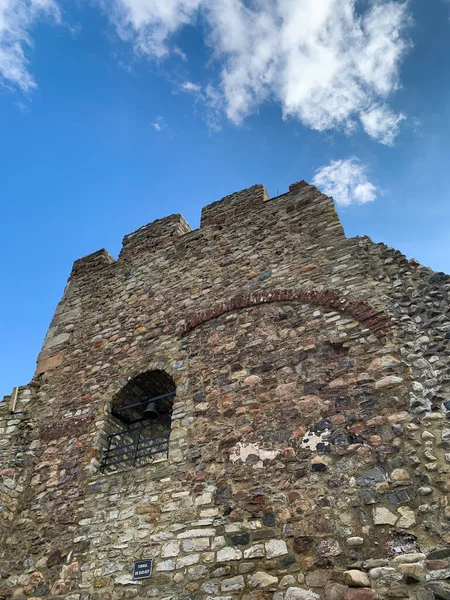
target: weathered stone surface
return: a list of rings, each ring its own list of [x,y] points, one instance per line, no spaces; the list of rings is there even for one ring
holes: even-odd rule
[[[64,562],[65,556],[59,549],[56,549],[48,556],[47,561],[47,567],[50,567],[61,564]]]
[[[70,337],[70,333],[60,333],[60,334],[47,337],[45,341],[43,346],[43,350],[48,350],[54,347],[69,341]]]
[[[174,571],[176,568],[176,563],[175,561],[170,559],[171,560],[167,560],[159,562],[158,563],[155,567],[157,571]]]
[[[317,554],[322,557],[331,557],[340,555],[343,552],[337,540],[332,539],[328,538],[329,539],[321,539],[318,541],[316,546]]]
[[[314,538],[310,536],[300,536],[293,539],[293,548],[295,552],[300,553],[304,553],[308,551],[312,547],[314,540]]]
[[[325,595],[325,600],[344,600],[345,593],[348,588],[347,586],[337,583],[329,583],[326,587],[324,591]]]
[[[182,548],[184,552],[189,552],[204,551],[210,549],[211,545],[209,538],[196,538],[189,540],[182,540]],[[177,547],[177,542],[172,542],[167,545],[171,548],[173,547],[173,551],[176,552]],[[177,554],[173,554],[173,556],[178,556],[178,552]],[[161,555],[162,555],[163,550],[162,548]]]
[[[344,600],[375,600],[379,597],[377,593],[374,589],[368,588],[349,588],[345,593]]]
[[[438,559],[444,559],[448,557],[450,557],[450,545],[449,547],[443,548],[439,548],[431,551],[426,554],[427,558],[433,560]]]
[[[347,538],[346,542],[347,546],[352,547],[358,547],[363,545],[364,543],[364,539],[361,537],[349,537],[351,538]]]
[[[398,469],[394,469],[391,474],[391,478],[393,482],[407,481],[410,479],[410,475],[407,470],[399,468]]]
[[[356,479],[356,483],[361,486],[370,487],[374,487],[378,484],[387,481],[386,473],[376,466],[375,468],[369,470],[363,473]]]
[[[428,560],[427,559],[426,564],[427,569],[431,571],[436,570],[440,570],[447,569],[450,565],[450,561],[446,560]]]
[[[295,586],[297,582],[296,578],[292,575],[285,575],[281,580],[279,584],[279,588],[281,589],[285,589],[289,587]]]
[[[377,389],[381,389],[393,387],[400,385],[403,381],[404,380],[400,377],[394,376],[387,376],[375,382],[375,386]]]
[[[375,525],[395,525],[399,517],[395,515],[385,507],[376,507],[373,511],[373,519]]]
[[[264,557],[265,553],[264,546],[263,544],[255,544],[255,545],[251,547],[244,550],[244,558],[248,559],[255,558],[260,558]]]
[[[388,501],[392,504],[396,506],[403,504],[408,503],[414,500],[415,496],[415,490],[412,488],[400,488],[402,489],[397,488],[388,492],[386,496],[387,496]]]
[[[235,591],[243,589],[245,586],[244,577],[240,575],[238,576],[227,579],[223,579],[221,583],[221,591],[224,592]]]
[[[431,571],[427,571],[425,574],[425,580],[430,581],[442,580],[450,578],[450,568],[443,568],[445,569],[440,569]]]
[[[424,561],[426,557],[425,554],[418,552],[412,553],[405,553],[400,555],[393,558],[392,563],[395,566],[400,564],[421,562]]]
[[[253,562],[240,562],[238,567],[239,573],[244,574],[250,573],[254,571],[255,569],[255,563]]]
[[[202,538],[211,537],[215,535],[215,529],[211,528],[207,529],[193,529],[181,532],[176,536],[180,539],[195,538],[201,537]]]
[[[412,563],[398,564],[396,568],[400,573],[406,577],[419,581],[424,578],[425,569],[425,565],[422,561],[417,563]]]
[[[387,558],[385,559],[370,559],[366,561],[363,563],[363,567],[365,570],[369,570],[375,568],[387,566],[389,564],[389,560]]]
[[[50,357],[44,358],[38,361],[35,373],[35,375],[39,375],[46,372],[54,369],[60,366],[62,363],[63,356],[61,352]]]
[[[273,558],[284,555],[288,553],[288,549],[286,543],[282,540],[270,540],[265,543],[265,547],[266,555],[268,559]]]
[[[179,569],[198,563],[200,559],[200,555],[198,554],[191,554],[186,556],[178,558],[176,562],[176,568]]]
[[[316,570],[306,574],[305,582],[308,587],[317,588],[324,588],[331,576],[330,572],[324,569],[319,569],[321,570]]]
[[[416,598],[416,600],[435,600],[436,597],[431,590],[427,590],[423,589],[425,590],[417,590],[415,594]]]
[[[344,583],[349,586],[354,587],[370,587],[370,581],[368,576],[364,572],[354,569],[346,571],[343,574]]]
[[[248,585],[253,588],[268,589],[275,589],[278,583],[278,578],[269,574],[265,572],[258,571],[254,574],[248,576]]]
[[[161,551],[161,556],[162,558],[166,558],[178,556],[180,552],[180,542],[176,541],[172,541],[162,545]]]
[[[397,572],[396,568],[392,567],[381,566],[370,569],[369,574],[370,578],[374,586],[383,585],[390,585],[399,581],[402,579],[402,575]]]
[[[230,545],[234,546],[239,545],[246,545],[249,543],[250,537],[248,533],[245,533],[241,534],[230,535],[229,540]]]
[[[450,600],[450,582],[440,581],[442,582],[426,583],[426,589],[432,592],[437,600]]]
[[[298,587],[292,587],[287,589],[285,596],[285,600],[319,600],[319,595],[310,590]]]
[[[232,547],[226,547],[221,549],[217,553],[217,562],[224,562],[238,560],[242,558],[242,551],[236,548]]]
[[[416,519],[414,511],[406,507],[399,507],[398,510],[401,516],[397,521],[397,525],[399,528],[406,529],[413,527],[416,523]]]
[[[363,504],[367,505],[376,504],[380,501],[380,494],[376,491],[368,489],[364,489],[360,491],[360,496],[363,503]]]
[[[400,362],[396,357],[387,355],[375,359],[371,362],[367,369],[369,371],[383,371],[387,369],[399,366]]]

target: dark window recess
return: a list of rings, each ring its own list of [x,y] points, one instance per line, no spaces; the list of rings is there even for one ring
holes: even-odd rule
[[[170,376],[162,371],[150,371],[139,375],[127,382],[117,394],[108,419],[106,446],[103,455],[101,466],[102,471],[111,472],[128,468],[146,465],[157,459],[168,457],[170,431],[173,400],[176,394],[175,384]]]

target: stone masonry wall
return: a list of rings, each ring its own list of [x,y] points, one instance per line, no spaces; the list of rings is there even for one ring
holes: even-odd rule
[[[19,504],[20,496],[24,491],[31,464],[29,452],[33,425],[28,419],[29,404],[34,399],[34,386],[16,389],[17,397],[6,397],[0,405],[0,525],[0,536],[8,531],[12,523]]]
[[[167,600],[373,600],[377,598],[450,599],[450,450],[449,279],[368,238],[346,239],[331,199],[302,181],[272,200],[262,186],[254,186],[204,208],[200,228],[192,232],[180,214],[158,220],[125,237],[122,251],[117,262],[103,250],[76,261],[39,356],[34,381],[20,389],[14,414],[9,399],[0,405],[0,599],[111,600],[118,598],[155,598]],[[163,370],[173,378],[176,388],[168,458],[157,456],[148,466],[105,474],[100,469],[115,396],[133,377],[150,370]],[[153,577],[140,581],[132,580],[132,562],[153,558]]]

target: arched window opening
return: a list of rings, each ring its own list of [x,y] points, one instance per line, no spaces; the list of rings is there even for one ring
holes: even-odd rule
[[[115,396],[110,414],[107,419],[108,434],[101,466],[102,471],[112,472],[132,467],[143,466],[159,459],[168,457],[169,441],[173,402],[176,392],[176,387],[172,378],[165,371],[153,370],[141,374],[129,380]]]

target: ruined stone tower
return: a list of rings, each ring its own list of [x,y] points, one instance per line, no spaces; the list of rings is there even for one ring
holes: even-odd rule
[[[272,200],[260,184],[205,207],[199,229],[193,231],[179,214],[158,220],[126,236],[117,262],[103,250],[76,261],[39,356],[35,376],[29,385],[17,389],[0,404],[0,599],[105,600],[139,597],[170,600],[373,600],[377,598],[448,599],[450,570],[450,424],[449,307],[450,279],[368,238],[346,238],[331,199],[303,181]]]

